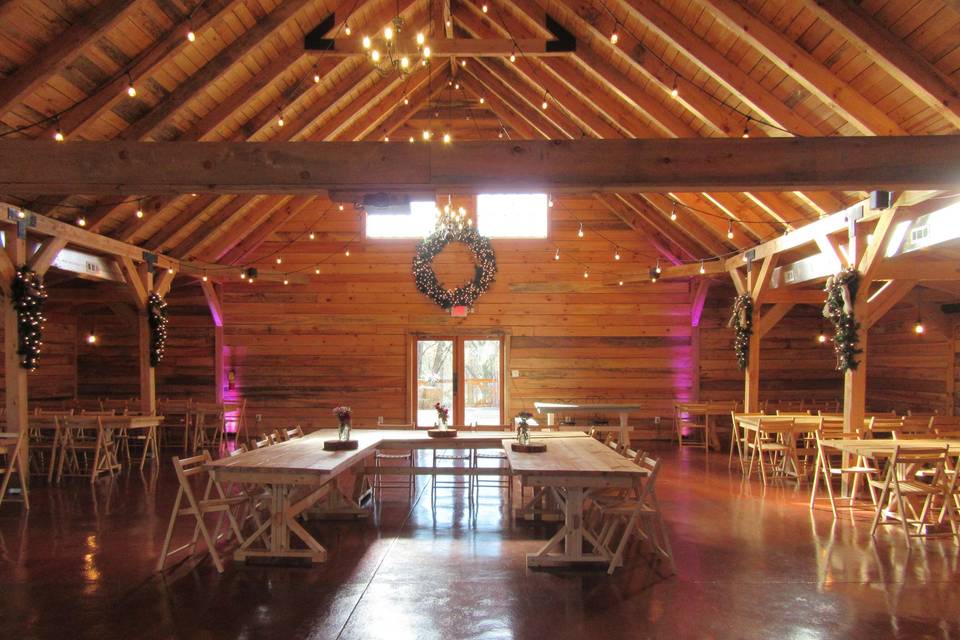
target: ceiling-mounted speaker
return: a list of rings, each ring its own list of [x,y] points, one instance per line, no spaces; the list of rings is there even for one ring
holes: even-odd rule
[[[871,191],[869,196],[870,208],[874,210],[884,210],[888,209],[892,206],[893,198],[893,192],[889,191]]]

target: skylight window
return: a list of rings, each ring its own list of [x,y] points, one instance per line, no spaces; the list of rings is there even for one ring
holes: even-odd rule
[[[378,239],[398,239],[421,238],[427,235],[433,230],[436,219],[436,206],[434,201],[415,201],[410,203],[409,211],[404,213],[384,210],[368,209],[366,216],[366,237]]]
[[[481,194],[477,196],[477,220],[478,230],[482,235],[493,238],[546,238],[548,231],[548,196],[542,192],[533,194]]]

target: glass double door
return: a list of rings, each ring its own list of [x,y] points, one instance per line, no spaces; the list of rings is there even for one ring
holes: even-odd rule
[[[435,406],[438,402],[450,410],[450,425],[502,425],[503,349],[503,338],[448,337],[416,338],[415,384],[416,388],[416,418],[418,426],[432,426],[438,421]]]

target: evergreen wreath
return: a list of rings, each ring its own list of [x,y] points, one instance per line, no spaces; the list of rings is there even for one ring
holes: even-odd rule
[[[412,265],[412,271],[417,289],[446,311],[455,306],[473,307],[474,302],[485,292],[494,281],[497,270],[495,254],[489,239],[483,236],[472,226],[461,228],[448,225],[441,225],[431,234],[418,243]],[[460,242],[469,246],[475,261],[475,271],[473,279],[465,284],[452,290],[446,288],[439,280],[433,268],[433,260],[450,242]]]
[[[858,290],[859,275],[855,268],[850,267],[827,279],[825,290],[827,294],[822,315],[834,325],[834,349],[837,359],[837,369],[841,371],[856,370],[859,363],[857,356],[863,351],[857,347],[859,323],[854,318],[854,301]]]
[[[39,355],[42,345],[42,332],[44,320],[43,307],[48,295],[41,278],[36,272],[23,265],[18,268],[11,285],[11,302],[17,314],[18,344],[17,353],[20,357],[20,367],[32,372],[37,368]]]
[[[738,368],[742,371],[747,368],[750,347],[749,343],[753,330],[753,301],[749,293],[744,293],[735,298],[731,316],[728,325],[735,329],[734,346],[738,364]]]
[[[147,301],[148,320],[150,331],[150,367],[156,367],[164,357],[167,334],[167,303],[157,292],[151,292]]]

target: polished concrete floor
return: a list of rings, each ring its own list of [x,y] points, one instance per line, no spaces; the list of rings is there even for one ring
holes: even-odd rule
[[[99,482],[93,489],[79,480],[55,489],[35,486],[29,516],[13,503],[0,506],[0,628],[4,638],[361,638],[365,639],[564,638],[944,638],[960,636],[960,575],[957,546],[947,541],[914,542],[912,552],[893,528],[871,541],[868,522],[846,518],[834,525],[829,511],[808,511],[808,490],[786,485],[762,489],[758,483],[741,483],[739,472],[726,469],[726,457],[664,447],[659,493],[672,536],[679,574],[663,578],[640,557],[610,578],[603,571],[528,571],[523,558],[553,532],[553,525],[510,524],[503,518],[504,505],[494,489],[485,489],[472,509],[464,496],[442,488],[431,505],[428,479],[422,477],[413,502],[394,494],[368,522],[308,524],[331,553],[328,564],[306,568],[227,563],[226,573],[218,575],[208,558],[182,562],[161,575],[153,571],[175,490],[172,470],[166,461],[158,477],[135,473]],[[189,537],[190,523],[183,519],[175,539]]]

